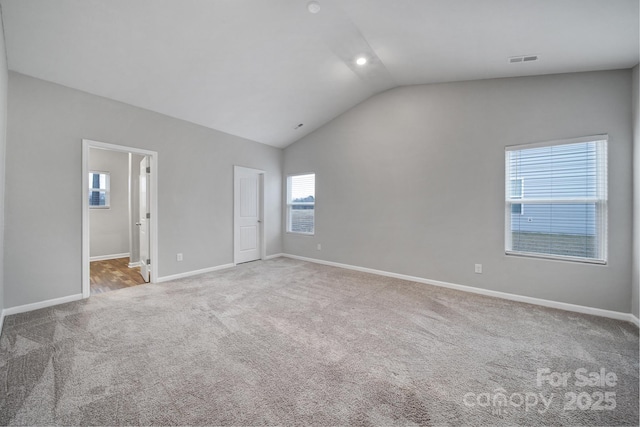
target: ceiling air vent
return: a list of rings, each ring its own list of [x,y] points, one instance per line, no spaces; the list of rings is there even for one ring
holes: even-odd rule
[[[509,62],[510,63],[514,63],[531,62],[536,61],[540,58],[539,57],[538,55],[525,55],[521,56],[517,56],[508,58]]]

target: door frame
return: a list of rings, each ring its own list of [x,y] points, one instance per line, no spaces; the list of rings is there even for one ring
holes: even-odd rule
[[[90,295],[90,229],[89,202],[87,196],[89,189],[87,177],[89,172],[89,153],[91,148],[102,149],[143,155],[149,157],[150,167],[150,184],[151,188],[150,195],[150,222],[149,226],[150,232],[150,252],[151,266],[150,283],[156,282],[158,275],[158,218],[157,214],[158,210],[158,177],[158,153],[154,151],[146,150],[138,148],[106,143],[87,139],[82,139],[82,203],[82,297],[87,299]]]
[[[143,156],[138,165],[139,170],[138,179],[138,185],[137,200],[133,200],[131,192],[132,190],[131,184],[129,188],[130,192],[129,196],[130,206],[137,202],[138,212],[138,218],[135,219],[135,224],[141,226],[136,228],[138,236],[138,263],[140,267],[140,273],[146,283],[150,283],[150,269],[147,260],[151,260],[150,231],[150,218],[145,214],[150,213],[150,189],[151,185],[150,178],[150,172],[146,172],[150,167],[150,160],[149,156]],[[145,184],[144,199],[144,211],[141,211],[141,201],[143,200],[141,186],[143,175]],[[133,222],[134,218],[130,217],[129,229],[132,234]],[[143,259],[143,241],[146,248],[145,255]],[[146,239],[142,239],[142,231],[145,230]],[[143,223],[145,227],[142,227]],[[134,252],[131,250],[131,254]]]
[[[236,196],[237,198],[236,186],[239,172],[242,171],[255,173],[259,175],[259,213],[259,217],[260,225],[258,234],[260,241],[259,247],[260,259],[264,261],[266,254],[265,227],[266,223],[266,218],[264,206],[264,202],[265,198],[264,194],[265,180],[266,174],[264,170],[234,165],[233,194],[233,204],[234,208],[233,219],[233,240],[234,244],[233,255],[233,264],[237,266],[239,242],[238,241],[239,237],[236,231]]]

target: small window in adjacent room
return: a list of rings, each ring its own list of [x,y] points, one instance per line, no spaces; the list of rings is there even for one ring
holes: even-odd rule
[[[89,193],[88,195],[90,208],[110,208],[110,174],[106,172],[93,171],[89,173]]]
[[[305,174],[303,175],[295,175],[287,177],[287,232],[313,235],[315,230],[315,174]]]
[[[607,263],[607,135],[598,136],[509,147],[506,148],[505,231],[505,248],[508,255],[524,255],[584,262]],[[526,192],[523,186],[526,181]]]

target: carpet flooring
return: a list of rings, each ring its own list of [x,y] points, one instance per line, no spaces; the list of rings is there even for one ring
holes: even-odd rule
[[[284,258],[279,258],[161,284],[143,285],[93,296],[89,299],[7,317],[0,340],[0,423],[15,425],[484,425],[639,425],[638,328],[629,323],[539,307]]]

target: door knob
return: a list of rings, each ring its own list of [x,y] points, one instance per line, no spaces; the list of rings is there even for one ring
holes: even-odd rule
[[[139,222],[134,225],[140,226],[143,225]]]

